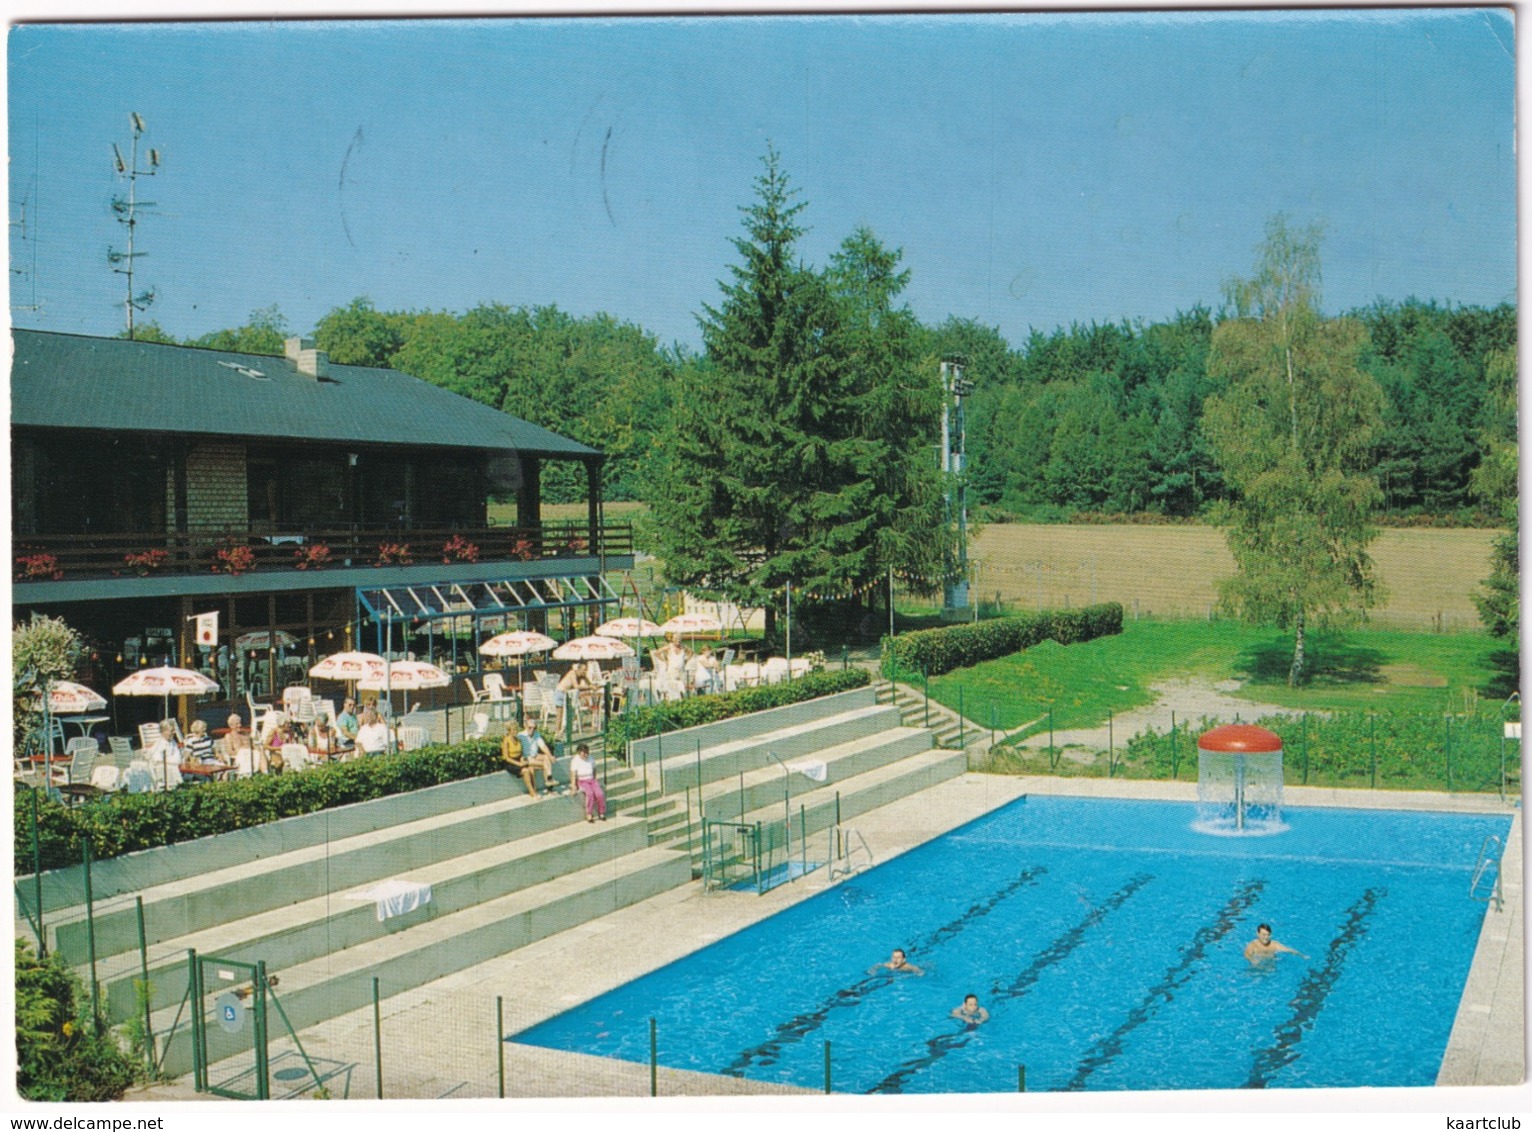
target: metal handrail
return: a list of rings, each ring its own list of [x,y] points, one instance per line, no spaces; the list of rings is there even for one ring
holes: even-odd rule
[[[1503,910],[1502,872],[1501,863],[1504,847],[1498,835],[1489,835],[1483,841],[1469,886],[1469,894],[1471,898],[1493,905],[1496,912]],[[1492,865],[1494,869],[1494,881],[1488,893],[1484,895],[1479,894],[1479,884],[1485,873]],[[1490,853],[1493,845],[1494,852]]]

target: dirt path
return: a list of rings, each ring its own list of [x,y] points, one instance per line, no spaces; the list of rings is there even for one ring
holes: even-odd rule
[[[1170,730],[1172,712],[1178,725],[1197,724],[1204,716],[1226,722],[1240,720],[1250,722],[1264,715],[1285,712],[1292,709],[1239,698],[1233,694],[1241,685],[1239,681],[1229,680],[1213,683],[1201,680],[1179,679],[1150,685],[1156,697],[1154,704],[1115,715],[1110,729],[1105,725],[1096,728],[1056,731],[1052,740],[1059,747],[1076,746],[1092,751],[1105,750],[1110,741],[1120,746],[1130,737],[1152,726],[1162,732]],[[1047,748],[1049,735],[1045,731],[1023,741],[1018,745],[1029,748]]]

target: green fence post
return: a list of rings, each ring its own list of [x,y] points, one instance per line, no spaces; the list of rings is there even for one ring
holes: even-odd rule
[[[655,1017],[649,1017],[650,1079],[650,1097],[657,1097],[657,1026]]]
[[[503,1100],[505,1096],[505,1065],[504,1050],[505,1046],[503,1020],[503,996],[496,996],[497,1050],[498,1072],[498,1097]]]
[[[191,1017],[191,1035],[193,1063],[194,1090],[198,1092],[206,1091],[207,1085],[205,1067],[203,1061],[203,1034],[202,997],[200,986],[200,972],[195,949],[188,949],[188,993],[194,1002]]]
[[[1049,760],[1050,770],[1056,770],[1056,764],[1054,724],[1054,713],[1051,707],[1048,714],[1049,722]]]
[[[154,1052],[154,1041],[152,1029],[145,923],[142,896],[135,896],[136,914],[141,966],[141,980],[143,991],[144,1027],[144,1047],[147,1067],[152,1076],[155,1061]]]
[[[1026,1093],[1026,1070],[1024,1064],[1018,1064],[1018,1093]]]
[[[257,1100],[270,1100],[269,1053],[268,1045],[269,1027],[267,1023],[266,994],[268,986],[265,961],[256,962],[253,1000],[255,1007],[255,1066]]]
[[[837,826],[841,826],[841,796],[838,789],[835,793],[835,822]]]
[[[1444,716],[1445,728],[1445,753],[1447,788],[1449,793],[1454,791],[1451,738],[1451,714]]]
[[[39,944],[39,957],[46,957],[48,952],[45,935],[40,856],[40,834],[39,829],[38,790],[35,786],[31,792],[31,840],[32,860]]]
[[[1113,714],[1109,711],[1108,721],[1109,743],[1109,760],[1108,764],[1109,778],[1114,777],[1115,771],[1115,762],[1114,719]]]
[[[832,1092],[831,1051],[831,1043],[828,1039],[824,1041],[824,1093],[828,1095]]]
[[[102,1021],[99,1004],[99,993],[93,905],[91,843],[88,834],[83,840],[82,850],[83,858],[84,884],[87,913],[87,938],[90,975],[90,986],[91,1008],[95,1033],[99,1036],[102,1031]]]
[[[842,670],[846,672],[849,668],[849,647],[843,643]]]
[[[372,979],[374,1025],[375,1064],[376,1078],[376,1095],[378,1099],[382,1100],[384,1095],[383,1084],[383,1069],[381,1043],[381,1023],[379,978],[375,975]]]
[[[993,748],[996,742],[996,733],[997,729],[996,722],[996,707],[992,702],[990,711],[991,735],[990,747]]]
[[[964,706],[964,687],[960,684],[958,690],[958,711],[960,727],[960,732],[959,736],[960,744],[960,750],[966,751],[966,718]]]
[[[1305,712],[1302,717],[1301,735],[1302,739],[1302,784],[1307,786],[1309,775],[1309,744],[1308,729],[1309,713]]]
[[[929,728],[929,691],[928,672],[923,666],[922,671],[924,705],[924,709],[923,726]]]
[[[1369,717],[1370,727],[1370,789],[1376,789],[1377,764],[1376,729],[1376,713],[1370,713]]]
[[[1172,781],[1178,780],[1178,741],[1177,724],[1175,712],[1171,711],[1171,730],[1170,734],[1172,761]]]

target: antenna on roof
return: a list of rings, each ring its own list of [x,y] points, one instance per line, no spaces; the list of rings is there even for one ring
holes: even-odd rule
[[[129,188],[126,199],[117,196],[112,199],[111,206],[116,218],[127,230],[127,250],[123,252],[109,247],[106,257],[114,272],[125,275],[127,285],[125,302],[126,338],[134,339],[134,313],[143,311],[155,300],[154,288],[135,294],[133,278],[135,258],[146,254],[135,250],[135,234],[138,210],[153,207],[152,202],[138,202],[136,195],[136,177],[155,175],[160,165],[160,155],[157,149],[149,149],[149,169],[138,170],[139,141],[146,128],[139,114],[130,111],[132,138],[130,159],[125,162],[117,145],[113,142],[114,168],[118,175],[127,179]]]
[[[28,211],[31,195],[37,191],[37,152],[38,144],[35,120],[34,123],[34,168],[28,193],[20,199],[16,216],[10,220],[10,227],[25,249],[29,267],[14,266],[23,261],[23,256],[13,255],[11,271],[13,275],[27,277],[29,281],[31,302],[25,305],[13,303],[11,310],[26,312],[40,312],[42,307],[37,298],[37,241],[28,223]]]

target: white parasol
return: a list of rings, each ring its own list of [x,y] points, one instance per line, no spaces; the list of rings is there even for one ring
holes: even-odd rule
[[[627,638],[659,637],[664,634],[660,626],[646,619],[635,617],[626,617],[608,621],[597,627],[595,631],[597,635],[608,637]]]
[[[612,637],[602,636],[589,636],[571,640],[553,650],[554,658],[564,660],[605,660],[625,658],[635,655],[634,650],[622,641]]]
[[[528,630],[518,630],[499,634],[480,645],[478,650],[481,654],[491,656],[516,656],[518,661],[517,686],[523,682],[522,668],[523,658],[527,655],[545,652],[557,646],[558,642],[544,634]]]
[[[402,691],[405,695],[405,712],[408,713],[408,692],[432,688],[445,687],[451,684],[452,677],[435,665],[423,661],[401,660],[385,664],[382,672],[361,678],[358,682],[358,688],[385,692]]]
[[[723,627],[721,622],[717,617],[706,613],[693,612],[680,614],[669,619],[660,628],[664,634],[692,635],[721,632]]]
[[[159,696],[165,700],[162,718],[168,716],[168,700],[170,696],[202,695],[219,690],[218,683],[200,672],[177,667],[161,666],[137,671],[114,686],[113,693],[119,696]],[[168,785],[169,768],[167,764],[162,767],[162,781]],[[162,748],[162,760],[168,753],[168,749]]]
[[[106,708],[106,700],[89,687],[71,681],[54,680],[49,687],[49,711],[55,715],[73,715]]]
[[[381,677],[388,664],[381,655],[363,652],[351,651],[334,654],[321,660],[308,670],[309,676],[313,678],[355,682],[374,676]]]

